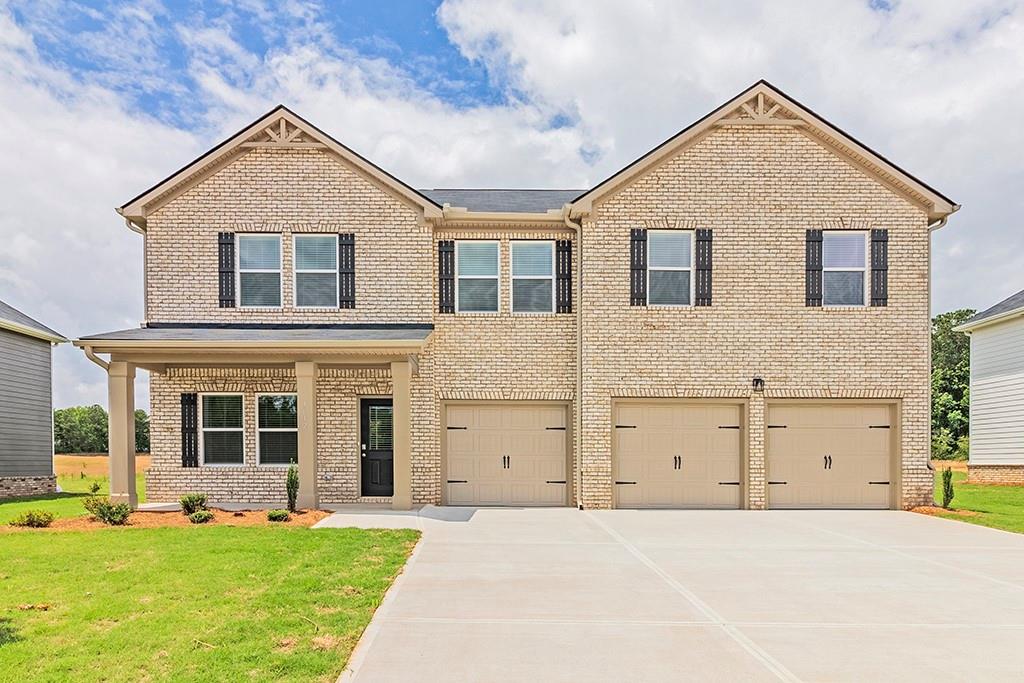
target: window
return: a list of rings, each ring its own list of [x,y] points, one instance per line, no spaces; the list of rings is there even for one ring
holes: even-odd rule
[[[238,262],[240,305],[244,307],[281,307],[281,242],[280,235],[274,234],[238,235]]]
[[[495,241],[458,241],[456,245],[456,310],[460,312],[497,312],[499,308],[499,243]]]
[[[823,281],[822,286],[823,304],[827,306],[862,306],[866,304],[866,275],[867,233],[858,231],[823,231],[822,258]]]
[[[294,236],[295,272],[295,306],[300,307],[338,307],[338,244],[336,235],[298,235]]]
[[[554,312],[554,243],[549,241],[516,241],[511,243],[511,268],[512,312]]]
[[[690,305],[692,301],[692,279],[691,275],[693,231],[655,231],[648,231],[648,305]]]
[[[393,405],[370,405],[368,409],[368,448],[373,451],[382,450],[387,451],[393,449]]]
[[[297,462],[297,438],[298,434],[297,413],[297,396],[293,394],[284,394],[280,395],[257,395],[257,447],[260,465],[286,465]]]
[[[244,463],[243,408],[243,400],[241,395],[216,394],[203,394],[202,399],[202,442],[203,464],[208,465],[240,465]]]

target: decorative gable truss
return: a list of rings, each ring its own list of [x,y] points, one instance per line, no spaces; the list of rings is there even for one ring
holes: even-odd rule
[[[327,149],[327,145],[309,135],[308,132],[288,121],[283,117],[272,123],[258,132],[249,139],[238,146],[242,148],[304,148]]]
[[[806,125],[805,121],[797,116],[792,112],[784,108],[782,104],[767,97],[764,92],[759,92],[756,96],[740,105],[736,110],[715,122],[715,127],[738,125],[783,125],[801,127]]]

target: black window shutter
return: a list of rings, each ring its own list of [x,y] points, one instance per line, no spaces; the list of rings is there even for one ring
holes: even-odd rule
[[[888,229],[871,229],[871,306],[887,306],[887,282],[888,260]]]
[[[572,240],[557,240],[556,245],[556,313],[572,313]]]
[[[218,236],[219,289],[219,308],[230,308],[235,307],[235,241],[234,234],[230,232],[220,232]]]
[[[339,307],[343,309],[355,309],[355,235],[351,234],[339,234],[338,239],[339,301]]]
[[[450,240],[441,240],[438,246],[438,260],[439,313],[455,313],[455,242]]]
[[[198,424],[197,393],[182,393],[180,397],[181,401],[181,457],[182,467],[198,467],[199,462],[198,445]]]
[[[822,307],[822,230],[810,230],[806,230],[806,306],[813,307]]]
[[[695,288],[695,306],[710,306],[712,302],[712,229],[697,229],[696,234],[696,254],[695,273],[696,277]]]
[[[631,293],[630,306],[647,306],[647,252],[646,248],[647,238],[647,229],[631,229]]]

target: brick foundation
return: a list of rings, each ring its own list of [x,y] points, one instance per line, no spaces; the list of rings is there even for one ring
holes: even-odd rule
[[[968,464],[968,483],[981,484],[992,484],[1024,486],[1024,464],[1014,465],[994,465]]]
[[[22,477],[0,477],[0,499],[23,497],[56,493],[56,476],[24,476]]]

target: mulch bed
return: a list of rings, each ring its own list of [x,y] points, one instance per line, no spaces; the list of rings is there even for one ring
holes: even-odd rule
[[[926,515],[937,516],[945,516],[952,515],[968,517],[978,516],[979,512],[961,509],[947,509],[937,506],[919,506],[921,507],[912,508],[911,511]]]
[[[327,511],[317,510],[300,510],[292,514],[288,522],[268,522],[266,510],[236,512],[212,509],[215,518],[203,525],[194,525],[180,512],[159,512],[139,511],[131,514],[126,528],[145,528],[207,526],[219,525],[228,526],[271,526],[310,527],[331,514]],[[113,528],[86,515],[77,517],[56,519],[49,528],[41,529],[0,525],[0,532],[59,531],[86,531]]]

